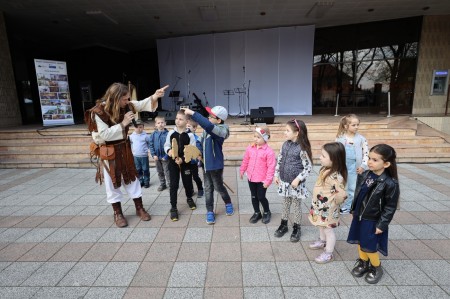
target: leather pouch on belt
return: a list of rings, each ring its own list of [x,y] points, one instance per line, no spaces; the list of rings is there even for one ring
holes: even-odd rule
[[[100,158],[103,160],[114,160],[115,158],[115,156],[114,145],[102,145],[100,148]]]

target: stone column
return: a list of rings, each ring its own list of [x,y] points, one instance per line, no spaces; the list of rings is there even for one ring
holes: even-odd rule
[[[13,69],[5,23],[3,14],[0,10],[0,114],[1,112],[0,121],[0,127],[16,126],[22,124],[19,102],[17,94],[14,76]]]

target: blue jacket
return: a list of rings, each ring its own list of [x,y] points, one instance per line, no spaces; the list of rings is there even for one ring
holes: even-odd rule
[[[191,118],[198,123],[204,130],[202,136],[203,156],[203,160],[205,171],[219,170],[224,168],[224,157],[222,149],[224,141],[229,137],[229,127],[224,124],[215,125],[211,123],[208,119],[204,117],[199,113],[195,112]]]
[[[168,157],[164,150],[164,146],[168,132],[168,131],[169,130],[165,129],[162,131],[155,130],[150,136],[150,142],[149,147],[152,157],[157,156],[158,158],[167,160],[169,158]]]

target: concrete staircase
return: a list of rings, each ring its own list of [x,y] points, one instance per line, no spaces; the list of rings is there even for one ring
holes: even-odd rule
[[[40,129],[23,126],[19,128],[0,130],[0,168],[37,168],[54,167],[85,168],[92,167],[88,154],[91,138],[87,133],[85,125],[76,125],[76,126]],[[407,116],[384,118],[379,117],[366,121],[363,117],[359,131],[368,139],[369,147],[379,143],[388,143],[396,149],[399,163],[417,163],[450,162],[450,139],[448,135],[439,132]],[[334,141],[338,125],[334,118],[315,116],[311,117],[299,117],[307,123],[309,137],[313,151],[314,161],[317,165],[321,146],[328,142]],[[224,151],[226,159],[226,165],[240,165],[245,149],[252,141],[252,134],[251,127],[230,123],[231,134],[224,144]],[[284,140],[284,133],[286,120],[274,125],[269,125],[271,132],[270,144],[277,154]],[[147,124],[146,131],[151,134],[152,130]],[[197,133],[201,134],[201,128]]]

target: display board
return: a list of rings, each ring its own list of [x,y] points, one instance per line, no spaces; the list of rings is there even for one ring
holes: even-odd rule
[[[66,62],[37,59],[35,59],[35,65],[39,95],[40,100],[42,117],[44,126],[65,125],[70,125],[74,124],[72,108],[68,80]]]

